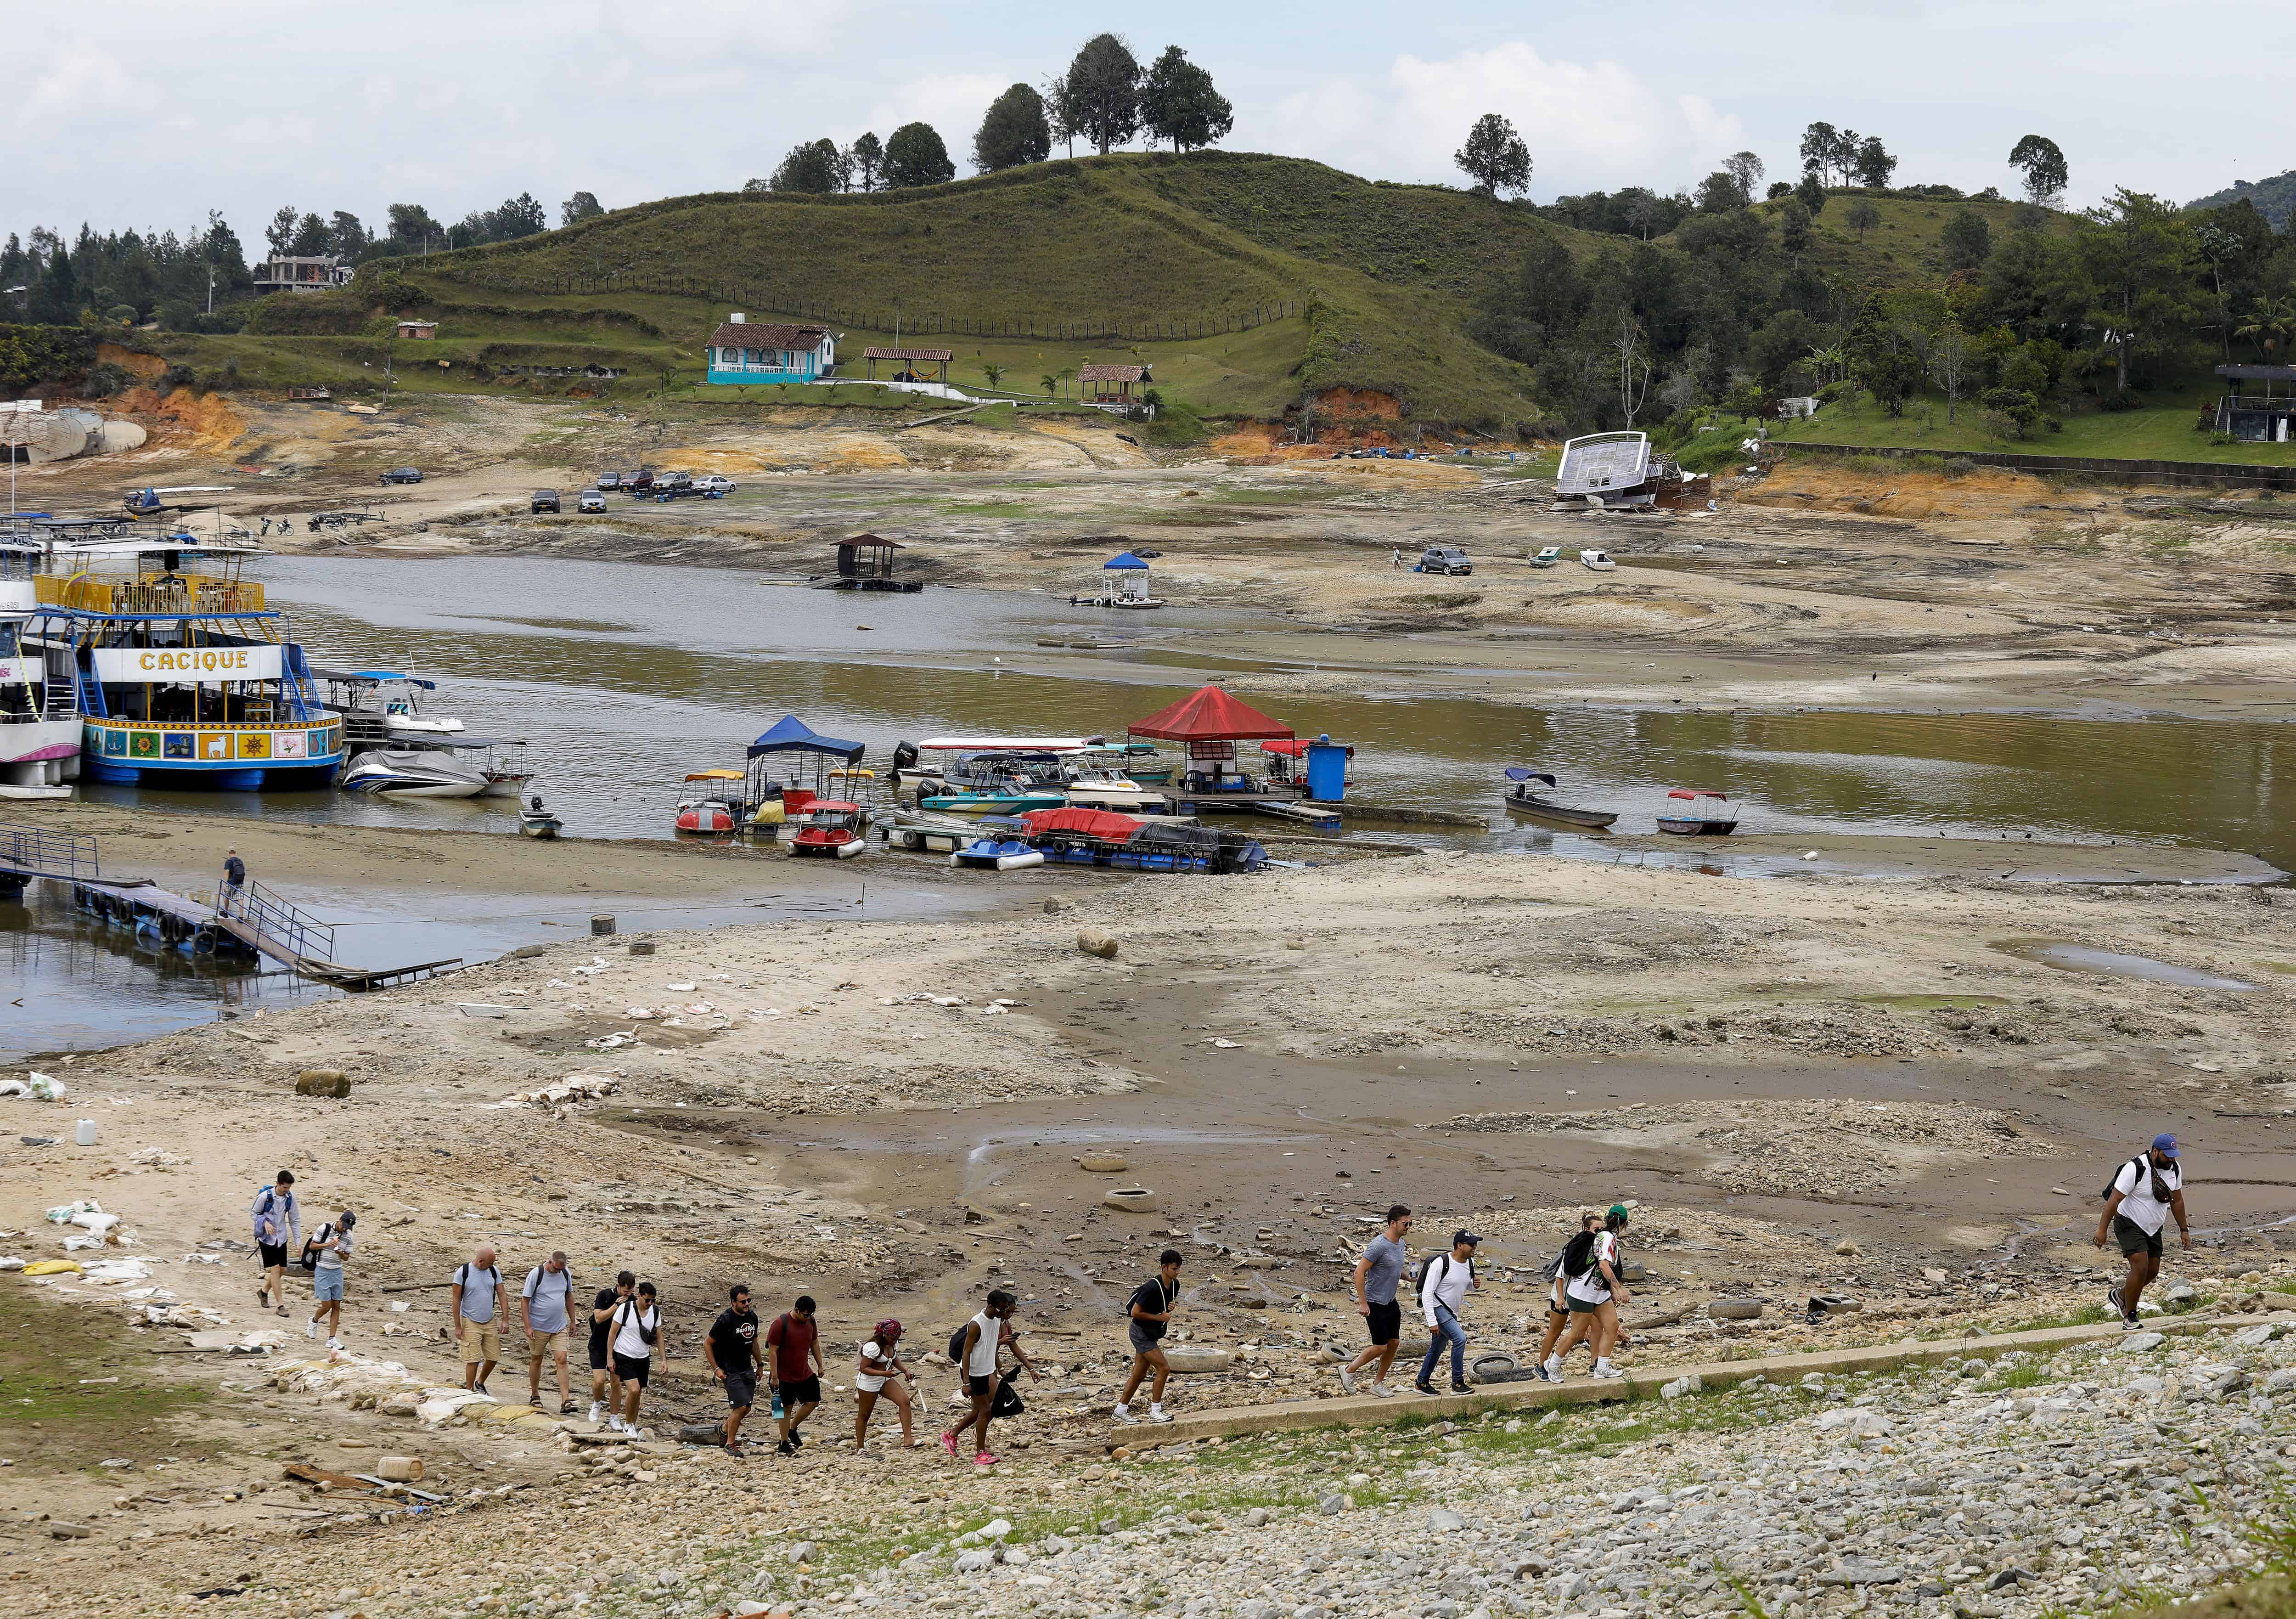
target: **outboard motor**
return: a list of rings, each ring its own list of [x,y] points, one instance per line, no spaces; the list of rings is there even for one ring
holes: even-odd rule
[[[919,749],[910,742],[901,741],[895,745],[891,758],[893,777],[897,783],[901,773],[916,766],[921,757]]]

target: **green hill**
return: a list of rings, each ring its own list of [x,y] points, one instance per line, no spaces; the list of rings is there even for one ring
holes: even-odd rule
[[[1829,192],[1826,207],[1814,219],[1816,236],[1811,251],[1816,266],[1830,275],[1840,275],[1856,286],[1892,286],[1942,281],[1947,274],[1941,238],[1948,220],[1965,208],[1983,217],[1996,243],[2015,228],[2021,204],[2007,201],[1914,198],[1853,190]],[[1852,208],[1860,198],[1872,203],[1878,221],[1861,234],[1848,222]],[[2044,228],[2054,234],[2071,230],[2071,216],[2052,212]],[[1757,211],[1774,218],[1781,202],[1758,203]]]
[[[2209,210],[2226,206],[2245,197],[2276,231],[2286,231],[2292,213],[2296,213],[2296,168],[2258,182],[2235,181],[2230,187],[2184,205],[2188,211]]]

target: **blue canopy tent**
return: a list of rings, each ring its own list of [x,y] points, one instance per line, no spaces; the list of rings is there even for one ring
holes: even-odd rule
[[[1115,571],[1118,576],[1113,582],[1113,601],[1119,603],[1146,603],[1149,599],[1149,563],[1128,550],[1103,563],[1103,571]]]
[[[755,804],[769,795],[765,766],[758,761],[778,755],[810,756],[813,761],[814,793],[819,796],[838,797],[824,789],[832,762],[848,771],[857,766],[866,750],[864,743],[820,736],[793,714],[789,714],[749,745],[747,755],[750,801]]]
[[[1147,571],[1150,564],[1128,550],[1103,563],[1104,570],[1130,570]]]

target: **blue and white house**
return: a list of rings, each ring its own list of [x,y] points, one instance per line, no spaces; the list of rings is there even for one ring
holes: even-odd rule
[[[711,335],[708,349],[708,379],[710,383],[811,382],[832,375],[835,366],[835,336],[828,328],[808,324],[748,323],[743,314],[736,312]]]

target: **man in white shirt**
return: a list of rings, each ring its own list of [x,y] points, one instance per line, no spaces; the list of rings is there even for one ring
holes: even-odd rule
[[[2103,1249],[2109,1235],[2118,1242],[2128,1263],[2127,1277],[2109,1291],[2108,1299],[2120,1316],[2124,1331],[2139,1327],[2138,1302],[2144,1289],[2159,1275],[2163,1251],[2163,1231],[2169,1217],[2173,1213],[2185,1250],[2192,1246],[2182,1188],[2183,1183],[2177,1138],[2167,1132],[2156,1136],[2147,1151],[2122,1164],[2108,1189],[2094,1243]]]
[[[1464,1229],[1456,1232],[1450,1252],[1429,1257],[1420,1282],[1419,1301],[1431,1339],[1414,1388],[1421,1394],[1435,1395],[1438,1392],[1430,1381],[1447,1341],[1452,1359],[1451,1393],[1471,1393],[1465,1378],[1464,1349],[1468,1338],[1459,1316],[1467,1293],[1476,1286],[1472,1262],[1480,1237]]]

